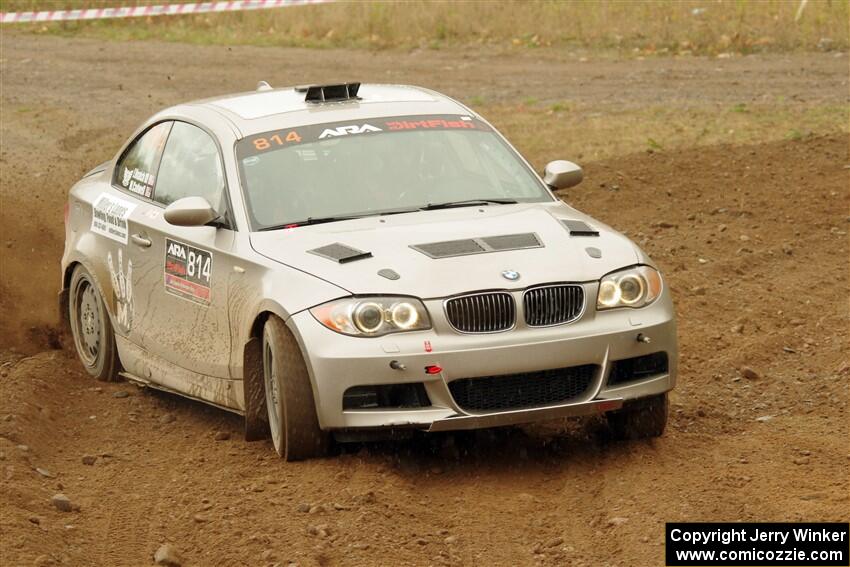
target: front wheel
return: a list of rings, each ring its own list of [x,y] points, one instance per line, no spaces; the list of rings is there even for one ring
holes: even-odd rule
[[[621,409],[607,414],[607,418],[612,436],[616,439],[636,439],[658,437],[662,435],[666,427],[668,412],[668,393],[630,402]]]
[[[114,381],[118,379],[120,365],[113,328],[102,297],[90,273],[81,265],[76,267],[72,275],[69,296],[69,318],[76,351],[86,371],[100,381]]]
[[[313,393],[307,368],[297,341],[281,319],[272,314],[265,324],[263,334],[263,368],[266,403],[273,444],[278,454],[287,461],[302,460],[326,455],[329,447],[329,436],[319,428]]]

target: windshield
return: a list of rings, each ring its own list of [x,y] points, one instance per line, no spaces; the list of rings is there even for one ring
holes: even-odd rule
[[[547,191],[524,163],[487,124],[468,116],[413,116],[315,125],[254,135],[237,143],[237,156],[249,212],[254,231],[325,220],[410,211],[457,202],[535,202],[552,200]]]

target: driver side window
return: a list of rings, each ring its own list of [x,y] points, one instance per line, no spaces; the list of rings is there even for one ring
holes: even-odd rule
[[[223,213],[225,208],[224,197],[225,184],[223,167],[216,144],[206,132],[196,126],[183,122],[174,122],[160,162],[153,199],[166,206],[179,199],[190,196],[199,196],[205,198],[218,213]]]

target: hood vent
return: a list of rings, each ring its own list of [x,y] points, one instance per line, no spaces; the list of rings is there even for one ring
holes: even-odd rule
[[[432,258],[437,259],[494,252],[545,247],[535,233],[516,234],[492,236],[469,239],[438,242],[415,245],[410,245],[411,248]]]
[[[427,255],[432,258],[442,258],[482,253],[486,251],[475,239],[468,239],[466,240],[460,240],[448,241],[417,245],[410,246],[414,249]]]
[[[340,243],[335,243],[306,251],[308,252],[342,264],[372,257],[372,253],[359,250]]]
[[[486,237],[481,239],[485,245],[490,247],[494,251],[511,250],[540,247],[541,243],[535,233],[526,233],[524,234],[517,234]]]
[[[583,221],[575,220],[562,219],[561,222],[568,230],[571,236],[599,236],[599,232]]]

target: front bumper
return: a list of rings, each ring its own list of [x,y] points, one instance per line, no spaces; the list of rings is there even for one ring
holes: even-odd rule
[[[443,314],[441,299],[425,301],[432,319],[433,329],[374,338],[350,337],[333,332],[323,326],[306,310],[297,314],[287,321],[301,345],[312,381],[320,426],[327,430],[394,427],[409,427],[432,431],[442,431],[512,425],[565,417],[602,413],[619,408],[623,402],[666,392],[674,387],[677,373],[677,349],[675,316],[669,292],[666,288],[656,303],[641,309],[620,309],[598,312],[589,305],[581,317],[572,323],[549,328],[530,328],[521,323],[523,316],[519,312],[517,326],[509,331],[491,334],[462,334],[453,330]],[[466,411],[456,404],[448,385],[454,379],[515,374],[591,364],[597,367],[589,386],[583,393],[567,402],[538,407],[486,412]],[[343,395],[348,388],[356,386],[406,383],[422,383],[432,405],[420,408],[343,409]],[[645,379],[609,386],[607,382],[614,361],[656,353],[668,353],[668,372]],[[587,284],[586,297],[596,298],[596,284]],[[431,375],[424,371],[427,366],[440,366],[443,372]],[[651,339],[649,344],[636,340],[639,333]],[[393,369],[389,364],[396,360],[404,369]]]

